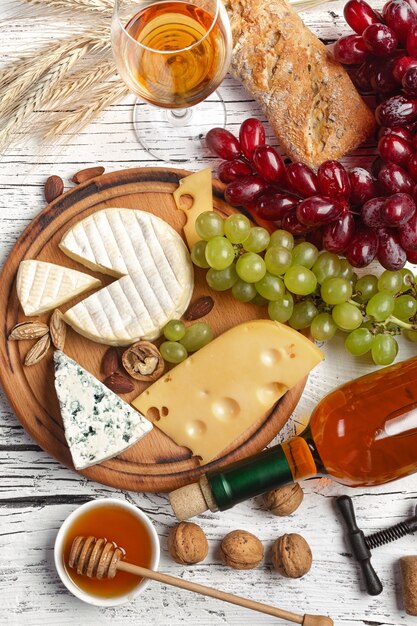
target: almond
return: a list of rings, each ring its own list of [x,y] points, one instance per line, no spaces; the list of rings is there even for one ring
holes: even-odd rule
[[[117,371],[119,364],[119,357],[117,349],[114,347],[110,347],[104,354],[101,364],[101,369],[104,375],[108,377],[115,373]]]
[[[64,183],[61,177],[55,175],[51,175],[46,181],[44,188],[44,195],[47,202],[50,203],[62,194],[64,190]]]
[[[28,367],[37,363],[45,357],[49,349],[51,342],[49,334],[44,336],[36,342],[28,352],[25,358],[24,364]]]
[[[55,309],[50,319],[49,328],[52,342],[56,349],[63,350],[64,348],[66,336],[66,325],[62,313],[59,309]]]
[[[185,312],[183,316],[184,320],[190,321],[198,319],[207,315],[211,311],[214,306],[214,301],[212,297],[208,296],[204,296],[199,298],[195,301],[191,303]]]
[[[134,387],[134,383],[130,380],[121,374],[115,372],[109,376],[104,380],[104,384],[113,392],[119,394],[124,394],[133,391]]]
[[[101,166],[96,166],[94,167],[86,168],[78,172],[73,176],[72,181],[77,184],[80,184],[93,178],[99,176],[103,174],[105,170],[105,168]]]
[[[21,340],[36,339],[42,337],[48,333],[49,329],[47,325],[40,322],[36,322],[28,321],[26,322],[22,322],[14,326],[8,337],[9,340]]]

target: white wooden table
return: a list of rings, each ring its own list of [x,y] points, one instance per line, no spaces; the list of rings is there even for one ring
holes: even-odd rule
[[[398,560],[401,556],[417,552],[415,537],[410,536],[374,552],[373,563],[384,584],[384,592],[376,599],[365,594],[356,563],[351,558],[335,508],[334,497],[345,492],[354,496],[358,520],[365,532],[373,532],[402,520],[413,512],[417,499],[417,478],[412,477],[374,489],[350,490],[324,479],[307,481],[303,486],[306,493],[305,502],[293,517],[275,518],[264,510],[260,499],[241,504],[228,513],[204,515],[198,520],[209,538],[210,552],[205,562],[191,568],[180,567],[167,557],[166,536],[174,521],[165,495],[122,492],[91,482],[62,466],[40,449],[21,427],[5,398],[0,396],[0,624],[100,625],[104,624],[158,626],[165,624],[172,626],[273,625],[277,620],[153,583],[136,602],[114,609],[101,609],[84,604],[68,593],[59,580],[53,565],[53,542],[61,522],[79,504],[98,497],[115,496],[138,505],[152,518],[161,540],[162,549],[161,570],[298,612],[330,614],[338,626],[412,625],[417,621],[406,615],[402,604]],[[44,205],[43,183],[50,174],[60,174],[67,183],[76,170],[101,163],[108,171],[154,164],[137,143],[131,127],[131,97],[112,107],[101,118],[65,146],[39,145],[28,137],[18,146],[10,147],[0,161],[0,263],[4,262],[18,236]],[[284,433],[288,435],[299,429],[318,400],[338,384],[371,370],[373,365],[362,359],[355,360],[344,353],[341,337],[325,349],[327,359],[311,376],[302,399]],[[16,16],[17,0],[0,0],[0,61],[14,59],[27,45],[44,43],[63,32],[43,9]],[[301,580],[286,580],[272,570],[269,553],[273,540],[285,532],[299,532],[307,538],[313,550],[314,562],[311,572]],[[257,570],[244,572],[229,570],[219,560],[219,542],[226,533],[237,528],[250,530],[264,542],[267,559]],[[220,89],[229,109],[229,128],[234,131],[242,119],[250,115],[263,117],[249,95],[229,76]],[[327,8],[303,14],[305,21],[327,42],[348,31],[341,16],[344,2],[332,2]],[[364,146],[347,163],[366,163],[372,150]],[[412,356],[417,344],[401,344],[400,359]],[[194,170],[215,161],[204,157],[189,166]],[[77,15],[62,19],[64,24],[77,25]]]

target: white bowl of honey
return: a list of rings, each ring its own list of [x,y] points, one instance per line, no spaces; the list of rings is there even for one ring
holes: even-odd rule
[[[160,549],[158,536],[151,521],[140,509],[125,501],[115,498],[95,499],[82,505],[70,514],[63,523],[57,535],[54,548],[55,565],[62,582],[70,592],[83,601],[98,606],[117,606],[131,601],[144,591],[150,581],[124,571],[118,571],[114,578],[100,580],[79,574],[69,566],[69,556],[74,539],[78,536],[89,536],[102,537],[122,548],[127,561],[155,570],[159,567]]]

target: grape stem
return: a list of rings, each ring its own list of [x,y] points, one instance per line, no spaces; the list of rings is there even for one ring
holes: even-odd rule
[[[362,310],[363,310],[363,305],[351,299],[350,298],[347,302]]]
[[[417,326],[403,321],[394,316],[389,316],[386,321],[385,324],[389,323],[393,323],[401,328],[408,330],[416,330]]]

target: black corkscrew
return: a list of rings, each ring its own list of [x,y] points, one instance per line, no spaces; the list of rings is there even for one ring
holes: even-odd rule
[[[347,526],[349,540],[353,553],[361,568],[365,580],[367,591],[370,595],[377,595],[381,593],[383,588],[382,584],[371,563],[371,550],[401,538],[406,535],[417,531],[417,505],[414,516],[400,523],[381,531],[376,532],[366,537],[363,532],[357,525],[352,499],[348,496],[340,496],[335,500],[341,512]]]

